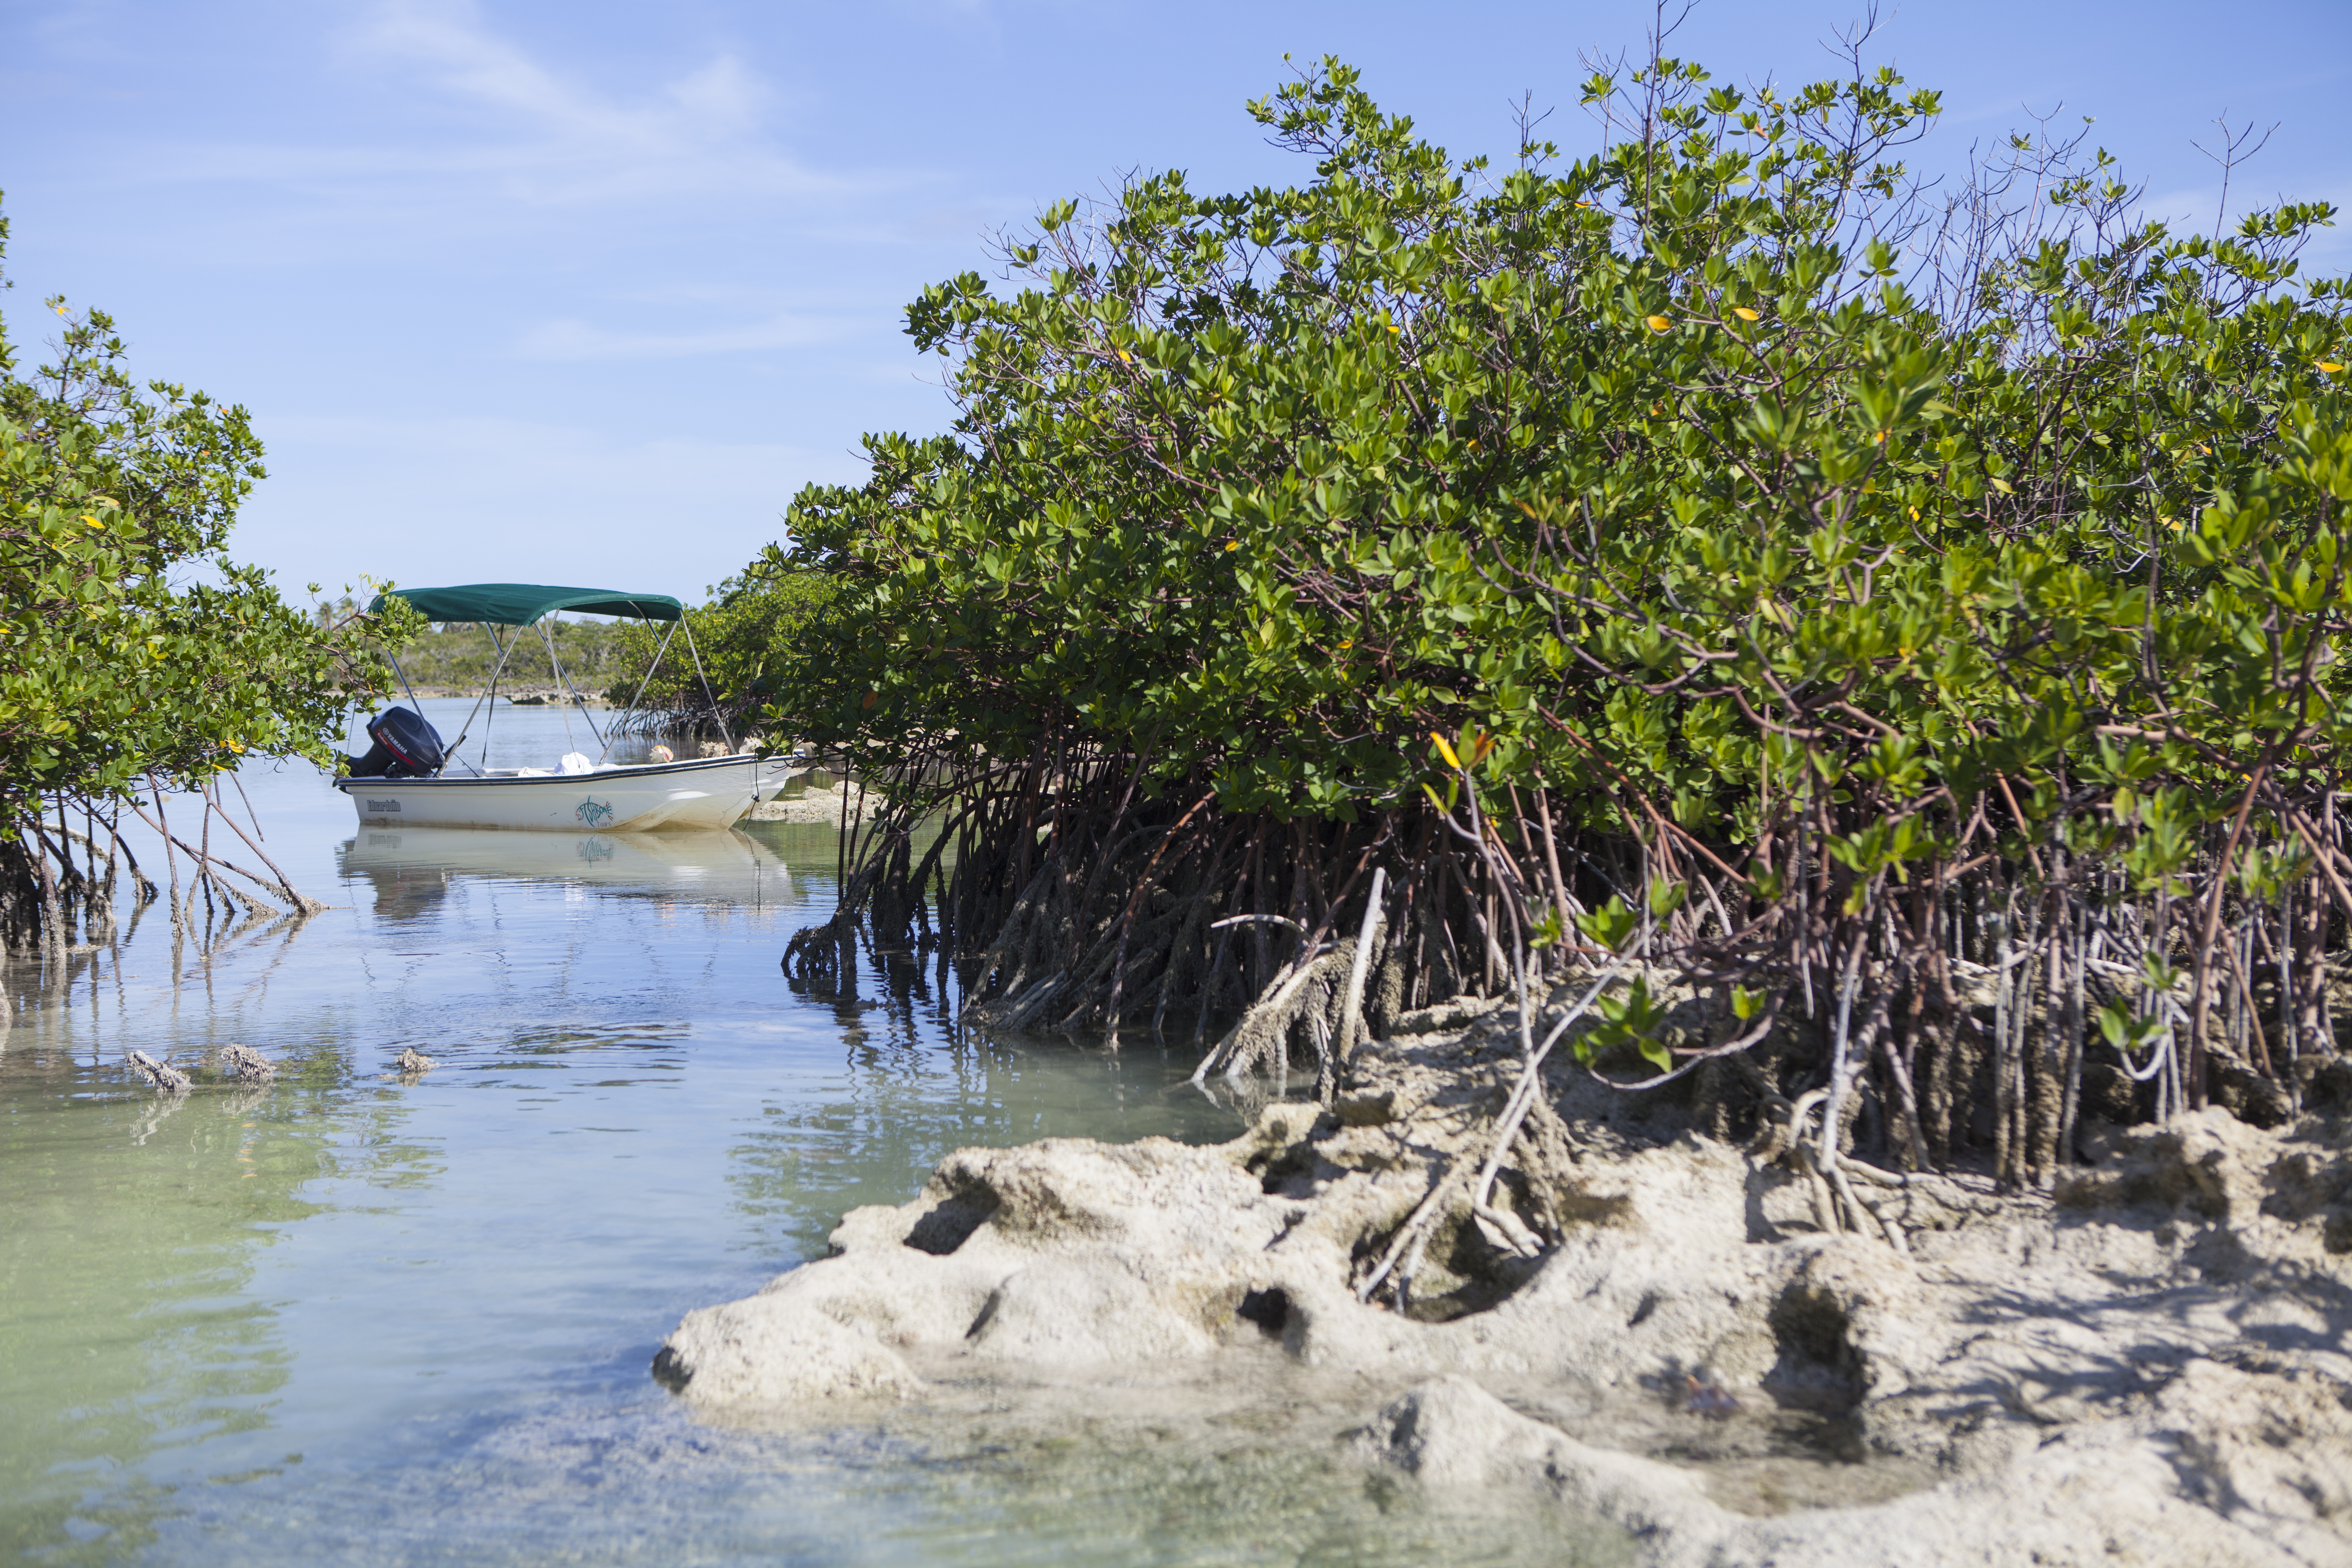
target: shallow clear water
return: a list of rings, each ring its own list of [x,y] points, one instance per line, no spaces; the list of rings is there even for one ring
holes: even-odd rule
[[[686,1310],[738,1296],[813,1255],[845,1207],[907,1199],[946,1150],[1051,1136],[1228,1138],[1239,1121],[1184,1087],[1191,1051],[991,1039],[950,1030],[938,971],[872,974],[847,1005],[794,997],[777,967],[785,938],[830,911],[836,847],[830,829],[751,825],[730,834],[641,837],[355,831],[349,805],[305,765],[246,772],[274,857],[304,889],[337,907],[295,929],[248,931],[205,956],[154,909],[112,947],[73,956],[68,978],[9,970],[19,1010],[0,1053],[0,1560],[38,1563],[844,1563],[1564,1561],[1593,1544],[1542,1527],[1432,1512],[1339,1463],[1329,1422],[1285,1432],[1151,1429],[1147,1410],[991,1436],[985,1422],[748,1432],[698,1424],[646,1373],[654,1348]],[[143,1089],[123,1066],[131,1047],[192,1068],[234,1040],[280,1062],[268,1090],[207,1085],[176,1102]],[[545,763],[568,746],[557,710],[500,710],[492,762]],[[404,1080],[392,1065],[404,1046],[436,1058],[436,1070]],[[463,704],[426,704],[446,735],[458,730]]]

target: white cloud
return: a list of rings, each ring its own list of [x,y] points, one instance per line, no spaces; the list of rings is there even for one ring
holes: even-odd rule
[[[738,274],[791,239],[797,260],[847,238],[902,251],[937,247],[943,232],[963,240],[979,226],[969,211],[935,222],[908,217],[939,206],[940,172],[916,165],[863,165],[829,153],[822,166],[794,144],[800,105],[751,49],[698,44],[657,12],[597,25],[464,0],[341,0],[318,15],[325,34],[278,40],[295,58],[272,63],[295,84],[287,102],[193,114],[165,129],[130,116],[77,141],[76,186],[131,191],[141,243],[223,268],[264,269],[281,277],[320,266],[410,267],[421,279],[521,268],[545,280],[589,279],[610,298],[616,262],[631,276]],[[562,325],[538,346],[555,359],[723,352],[724,348],[607,342]],[[84,99],[109,74],[91,67],[66,72],[49,59],[44,67]],[[614,327],[592,309],[540,300],[522,324],[561,314]],[[757,321],[740,331],[765,344],[791,330]],[[18,67],[0,62],[0,96],[21,84]],[[755,319],[784,305],[762,300],[741,309]]]
[[[762,124],[769,91],[740,61],[723,54],[648,91],[625,100],[568,79],[489,30],[464,0],[390,0],[347,37],[345,55],[356,63],[392,62],[415,68],[446,98],[478,113],[491,128],[490,142],[440,154],[441,166],[500,175],[511,194],[526,200],[558,203],[712,192],[823,192],[842,188],[842,182],[811,172],[772,143]],[[377,154],[362,152],[352,166],[362,172]]]
[[[521,264],[544,276],[605,274],[616,259],[640,278],[679,263],[697,273],[739,271],[751,257],[747,235],[779,244],[787,234],[816,245],[835,227],[879,227],[878,242],[902,247],[937,241],[874,217],[938,182],[919,168],[817,167],[792,145],[786,104],[748,56],[666,43],[653,58],[601,35],[582,57],[495,24],[467,0],[366,0],[329,42],[330,68],[309,82],[299,113],[196,118],[187,130],[91,144],[103,163],[88,180],[163,196],[146,206],[145,239],[215,265],[288,272],[324,265],[410,265],[424,278]],[[553,358],[571,359],[583,340],[567,331],[548,341]],[[593,314],[541,300],[537,315]],[[639,344],[624,352],[640,356],[676,351]]]
[[[769,121],[775,93],[743,62],[723,52],[675,73],[614,91],[548,64],[484,23],[470,0],[384,0],[335,41],[343,73],[361,87],[387,86],[401,107],[399,131],[340,141],[332,132],[301,142],[186,141],[142,147],[124,174],[139,180],[241,182],[286,187],[311,210],[372,214],[393,226],[447,226],[458,209],[709,205],[714,200],[794,197],[805,208],[829,208],[919,182],[917,175],[827,173],[812,168],[784,147]]]
[[[472,5],[390,0],[353,37],[359,47],[410,58],[437,69],[444,85],[458,94],[516,111],[584,142],[661,146],[739,133],[751,125],[756,93],[734,61],[723,56],[665,92],[656,105],[631,110],[607,103],[557,77],[517,48],[484,30]]]
[[[570,317],[550,321],[526,331],[516,342],[516,351],[525,358],[572,362],[677,358],[793,347],[845,338],[866,328],[857,322],[784,313],[754,322],[694,331],[635,331],[612,330]]]

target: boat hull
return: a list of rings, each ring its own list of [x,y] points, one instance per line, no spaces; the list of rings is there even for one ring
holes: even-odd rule
[[[745,815],[758,795],[761,760],[738,756],[606,769],[585,774],[505,774],[427,778],[339,778],[333,784],[352,799],[363,826],[465,827],[580,833],[708,830],[730,826]]]

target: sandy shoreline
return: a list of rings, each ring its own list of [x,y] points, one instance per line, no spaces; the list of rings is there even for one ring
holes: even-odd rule
[[[746,821],[837,826],[845,819],[861,823],[871,819],[881,808],[887,799],[879,790],[860,791],[854,782],[845,786],[804,787],[778,798],[755,804],[746,815]]]
[[[656,1373],[714,1419],[856,1425],[878,1408],[949,1407],[982,1384],[1000,1406],[1050,1414],[1074,1385],[1153,1406],[1181,1407],[1181,1388],[1224,1390],[1269,1354],[1353,1408],[1341,1442],[1356,1463],[1449,1500],[1469,1491],[1608,1522],[1642,1563],[2352,1563],[2352,1127],[2343,1107],[2265,1132],[2211,1110],[2167,1126],[2111,1130],[2098,1159],[2042,1193],[2000,1194],[1982,1178],[1884,1174],[1865,1187],[1889,1234],[1829,1234],[1804,1174],[1692,1131],[1684,1109],[1624,1097],[1565,1067],[1483,1215],[1460,1202],[1517,1058],[1507,1014],[1429,1010],[1359,1052],[1337,1107],[1272,1103],[1245,1137],[1218,1148],[1063,1141],[950,1154],[913,1204],[851,1211],[833,1237],[835,1255],[781,1276],[756,1297],[690,1313],[663,1348]],[[1359,1299],[1382,1257],[1417,1237],[1410,1300]]]

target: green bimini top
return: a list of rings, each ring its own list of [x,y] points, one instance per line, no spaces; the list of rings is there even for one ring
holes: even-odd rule
[[[682,618],[681,602],[671,596],[588,588],[513,584],[482,584],[458,586],[393,590],[393,595],[404,600],[434,622],[482,622],[527,626],[549,613],[561,610],[672,622]],[[385,596],[381,595],[370,605],[371,614],[382,610]]]

